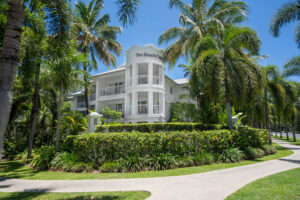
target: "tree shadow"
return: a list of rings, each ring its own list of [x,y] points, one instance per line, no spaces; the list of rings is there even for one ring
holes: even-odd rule
[[[37,192],[32,192],[33,190],[27,191],[26,189],[24,192],[18,192],[6,193],[9,194],[5,197],[2,197],[1,200],[17,200],[26,199],[30,200],[28,199],[33,199],[41,195],[42,195],[48,191],[50,190],[47,189],[33,189]]]
[[[300,160],[296,160],[288,159],[280,158],[279,160],[285,161],[293,163],[300,164]]]
[[[2,173],[0,179],[1,182],[1,178],[10,179],[16,178],[15,179],[26,177],[34,176],[39,171],[35,171],[30,168],[26,168],[24,164],[20,162],[16,161],[6,161],[8,162],[4,162],[0,163],[0,173]]]

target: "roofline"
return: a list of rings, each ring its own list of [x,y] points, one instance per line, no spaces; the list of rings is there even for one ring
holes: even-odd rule
[[[124,66],[117,68],[113,70],[108,71],[93,75],[92,77],[96,77],[109,74],[118,72],[122,71],[126,69],[125,66]]]

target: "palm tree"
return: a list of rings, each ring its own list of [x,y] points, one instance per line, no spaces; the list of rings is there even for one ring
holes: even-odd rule
[[[92,0],[88,5],[81,1],[80,1],[75,5],[76,9],[77,20],[76,27],[76,33],[79,43],[79,51],[86,55],[88,57],[92,59],[93,63],[93,68],[97,70],[98,69],[96,55],[100,58],[103,63],[108,67],[111,65],[116,66],[116,58],[112,53],[119,55],[122,49],[120,44],[115,41],[117,34],[121,32],[121,27],[111,26],[108,25],[110,18],[107,14],[98,19],[100,13],[103,8],[103,0]],[[84,74],[84,87],[85,91],[86,111],[87,115],[89,113],[88,88],[88,79],[87,75],[89,70],[88,68],[88,64],[84,62],[83,66],[83,70],[87,73]]]
[[[300,76],[300,56],[297,56],[293,58],[284,65],[285,70],[284,71],[284,75],[285,77],[296,76]]]
[[[296,28],[295,31],[295,38],[299,48],[300,48],[300,27],[299,29],[300,23],[299,21],[300,17],[300,0],[291,0],[288,2],[283,4],[282,7],[277,10],[272,19],[270,25],[270,31],[274,37],[279,37],[280,33],[280,29],[285,25],[292,22],[296,21],[298,23]]]
[[[232,25],[227,27],[224,31],[220,33],[219,37],[215,37],[207,36],[201,39],[195,46],[195,56],[196,60],[194,65],[197,69],[199,74],[203,81],[211,86],[209,94],[213,98],[220,92],[220,88],[216,87],[223,85],[225,93],[225,99],[227,120],[229,129],[233,129],[231,107],[233,102],[236,106],[240,106],[245,102],[250,102],[254,100],[255,94],[259,91],[261,80],[261,73],[260,69],[256,64],[249,56],[259,54],[260,41],[255,31],[247,27],[237,27]],[[249,54],[244,53],[246,49]],[[237,98],[232,98],[232,96],[239,97]]]
[[[167,30],[160,36],[159,41],[160,44],[175,40],[166,50],[164,54],[164,60],[171,64],[172,67],[178,58],[183,55],[187,56],[191,54],[194,46],[200,38],[204,37],[208,34],[218,34],[218,29],[224,29],[225,25],[232,23],[237,23],[241,21],[245,18],[247,11],[247,7],[245,3],[241,1],[221,0],[215,0],[212,2],[209,0],[193,0],[191,4],[186,4],[181,0],[170,0],[170,7],[176,7],[180,10],[180,14],[179,21],[182,27],[174,27]]]

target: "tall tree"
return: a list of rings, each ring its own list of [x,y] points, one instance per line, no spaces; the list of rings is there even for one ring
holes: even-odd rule
[[[217,85],[223,85],[225,93],[224,98],[226,109],[227,120],[229,129],[233,129],[231,108],[232,104],[239,106],[246,102],[250,102],[254,100],[255,94],[259,91],[261,79],[261,73],[259,68],[253,60],[249,56],[259,54],[260,42],[255,31],[247,27],[228,26],[224,31],[220,33],[219,37],[214,37],[208,36],[199,40],[195,47],[195,53],[197,58],[194,64],[198,71],[200,77],[202,77],[203,81],[210,84],[212,88],[208,94],[213,97],[220,92],[220,88],[216,88]]]
[[[195,45],[199,39],[204,37],[210,34],[217,34],[219,29],[215,28],[224,29],[225,24],[237,23],[243,20],[246,16],[247,10],[247,6],[244,2],[240,1],[222,0],[215,0],[212,2],[209,0],[193,0],[191,4],[186,4],[181,0],[170,0],[170,7],[177,7],[180,11],[179,24],[180,22],[181,27],[174,27],[167,30],[161,35],[159,39],[159,43],[162,44],[163,42],[167,43],[170,41],[175,41],[170,45],[169,45],[164,54],[164,60],[171,64],[172,67],[178,58],[183,55],[187,56],[190,55]]]
[[[272,18],[270,25],[270,31],[274,37],[279,37],[280,33],[280,29],[285,25],[292,22],[297,22],[297,25],[295,31],[295,39],[299,48],[300,48],[300,0],[291,0],[283,4],[281,8],[279,8]]]
[[[77,23],[75,24],[76,30],[76,37],[79,41],[79,51],[84,54],[93,61],[93,68],[97,70],[98,68],[96,56],[108,67],[116,65],[116,58],[112,53],[119,55],[122,49],[120,43],[116,42],[116,38],[117,34],[121,32],[121,28],[114,26],[109,26],[110,17],[106,14],[99,18],[101,10],[103,9],[103,0],[92,0],[89,4],[85,4],[82,0],[75,4],[76,9]],[[88,63],[83,63],[83,70],[85,71],[84,78],[84,82],[86,109],[86,114],[90,113],[89,112],[89,102],[88,98],[89,92],[89,87],[88,72],[91,70],[87,68],[90,67]]]

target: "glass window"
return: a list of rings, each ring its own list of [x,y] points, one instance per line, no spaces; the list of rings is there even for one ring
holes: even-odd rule
[[[170,94],[173,95],[173,87],[170,87]]]
[[[94,118],[94,125],[97,125],[97,120],[98,122],[97,118]]]

